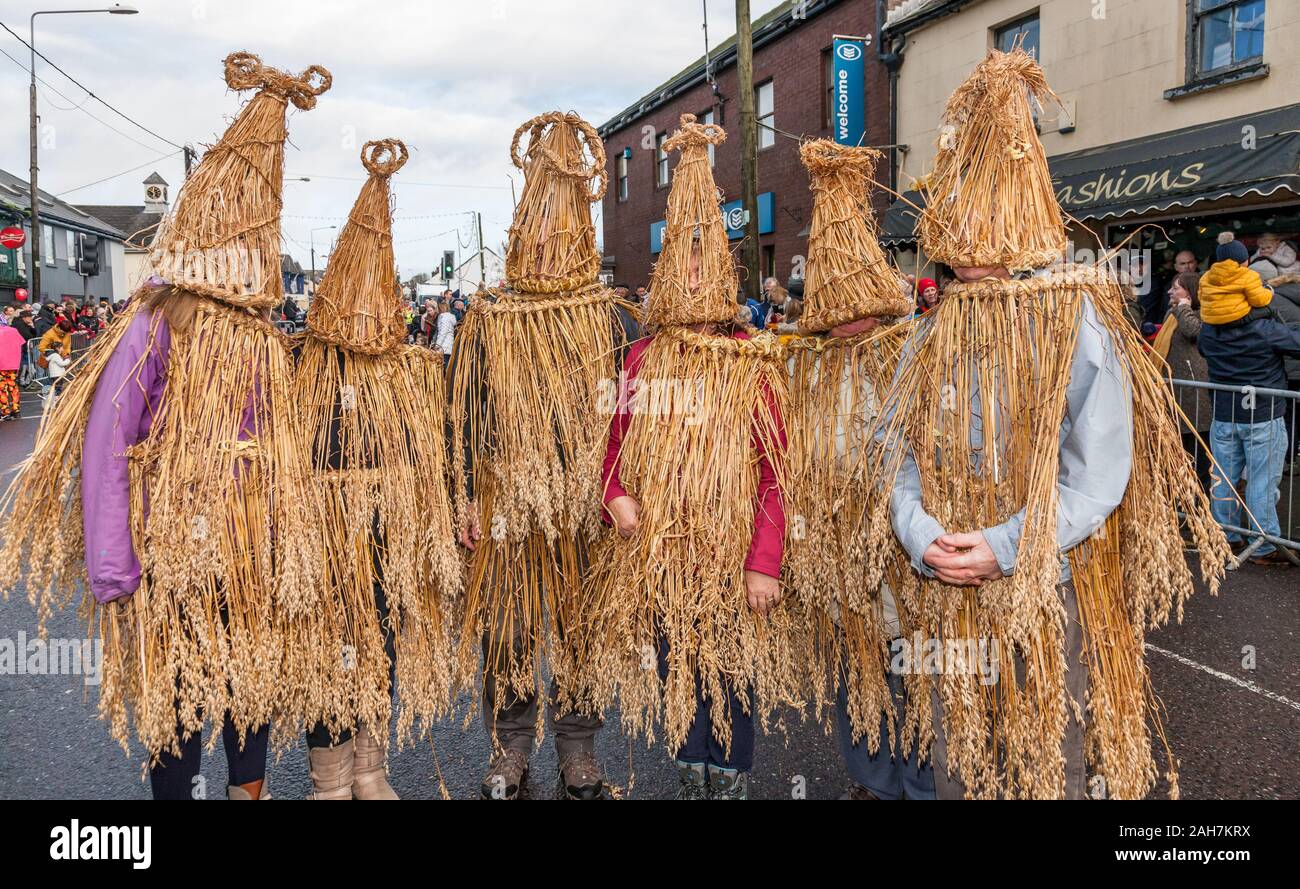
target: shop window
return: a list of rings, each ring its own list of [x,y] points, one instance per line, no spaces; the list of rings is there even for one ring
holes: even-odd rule
[[[775,249],[774,245],[763,245],[761,249],[761,276],[764,280],[769,277],[776,277],[776,270]]]
[[[715,122],[715,114],[713,110],[709,110],[699,115],[699,121],[705,125],[713,125]],[[710,168],[716,167],[716,147],[711,143],[707,147]]]
[[[774,93],[773,82],[769,80],[756,88],[757,144],[759,149],[768,148],[775,144],[776,136],[774,129]]]
[[[628,166],[629,162],[626,152],[619,154],[616,160],[617,201],[626,201],[628,197]]]
[[[835,93],[834,61],[831,48],[827,48],[821,51],[822,101],[822,108],[823,128],[830,128],[834,126]]]
[[[70,230],[65,230],[66,242],[66,261],[69,269],[76,268],[76,255],[75,234]]]
[[[655,147],[656,154],[655,175],[656,187],[666,187],[669,183],[669,158],[664,146],[668,137],[666,133],[661,133],[656,136]]]
[[[1041,62],[1039,47],[1039,14],[1035,12],[1030,15],[1005,25],[994,31],[994,47],[1003,52],[1009,52],[1018,45],[1027,53]]]
[[[1195,76],[1202,77],[1262,60],[1266,0],[1189,0],[1189,32],[1192,36],[1189,48],[1195,52]]]
[[[55,245],[54,233],[53,228],[47,225],[41,228],[42,234],[42,248],[46,265],[55,265],[56,261],[54,245]]]

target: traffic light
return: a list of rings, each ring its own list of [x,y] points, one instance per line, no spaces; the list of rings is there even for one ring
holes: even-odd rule
[[[77,244],[77,270],[80,275],[91,277],[98,275],[100,271],[100,240],[98,236],[89,234],[79,233]]]
[[[449,283],[454,276],[455,256],[454,251],[447,250],[443,252],[443,257],[441,267],[441,279]]]

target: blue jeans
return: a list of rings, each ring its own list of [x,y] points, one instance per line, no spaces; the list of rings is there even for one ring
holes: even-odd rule
[[[1214,518],[1220,523],[1255,529],[1272,536],[1281,536],[1277,508],[1280,483],[1287,450],[1287,434],[1284,419],[1279,417],[1269,421],[1251,424],[1213,421],[1210,431],[1211,450],[1217,465],[1212,470],[1211,507]],[[1245,506],[1250,515],[1244,515],[1233,489],[1244,473],[1246,477]],[[1258,551],[1258,556],[1274,552],[1274,545],[1265,541]],[[1228,531],[1228,540],[1235,542],[1240,541],[1240,535]]]
[[[752,689],[737,690],[728,683],[726,708],[731,730],[730,751],[726,750],[714,735],[711,711],[711,699],[705,695],[702,683],[696,676],[696,712],[683,746],[674,753],[674,758],[684,763],[703,764],[745,772],[752,771],[756,736],[753,712],[754,699]],[[666,681],[669,672],[667,639],[660,637],[658,644],[658,670],[661,682]]]
[[[837,691],[836,708],[837,735],[842,756],[851,779],[882,800],[932,800],[936,798],[934,773],[928,761],[917,766],[915,749],[904,758],[902,748],[906,746],[900,736],[893,758],[889,746],[887,718],[882,714],[878,754],[870,755],[865,737],[857,744],[852,743],[852,729],[848,713],[847,691],[842,681]],[[890,691],[895,700],[898,722],[901,727],[904,715],[905,699],[902,677],[890,672],[887,677]]]

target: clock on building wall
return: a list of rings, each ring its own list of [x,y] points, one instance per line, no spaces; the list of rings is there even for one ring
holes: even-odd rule
[[[149,201],[162,201],[164,196],[163,188],[158,185],[151,185],[146,188],[146,196]]]

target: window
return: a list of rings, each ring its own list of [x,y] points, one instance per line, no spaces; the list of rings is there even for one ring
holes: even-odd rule
[[[775,249],[774,245],[763,245],[761,249],[761,275],[764,280],[769,277],[776,277],[776,270]]]
[[[768,81],[756,87],[757,144],[759,149],[770,147],[775,144],[776,136],[774,129],[774,93],[772,81]]]
[[[617,201],[626,201],[628,197],[628,159],[626,151],[619,154],[616,160]]]
[[[834,126],[835,88],[834,61],[831,48],[822,50],[822,62],[821,66],[822,80],[823,128],[830,128]]]
[[[65,231],[66,239],[67,254],[66,259],[69,269],[76,269],[76,257],[75,234],[70,230]]]
[[[667,139],[667,134],[661,133],[656,136],[655,147],[656,154],[655,175],[656,187],[666,187],[669,183],[669,160],[664,145]]]
[[[1041,62],[1039,50],[1039,17],[1037,12],[994,30],[994,48],[1004,52],[1010,52],[1017,44],[1037,60]]]
[[[713,125],[715,122],[715,115],[713,109],[702,113],[699,117],[699,121],[705,125]],[[708,146],[708,155],[710,168],[716,167],[716,155],[715,151],[716,147],[711,142]]]
[[[1191,19],[1191,33],[1194,37],[1189,49],[1195,52],[1196,64],[1195,75],[1200,76],[1262,59],[1265,16],[1265,0],[1189,0]]]
[[[45,261],[45,265],[55,265],[56,261],[54,247],[55,242],[53,229],[47,225],[42,228],[42,249],[44,253]]]

